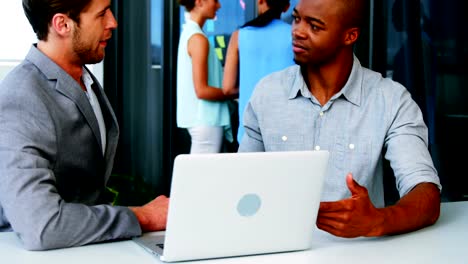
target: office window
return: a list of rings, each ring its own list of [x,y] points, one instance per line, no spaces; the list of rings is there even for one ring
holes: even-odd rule
[[[162,43],[162,38],[163,30],[162,26],[163,12],[164,4],[162,0],[152,0],[151,3],[151,59],[153,66],[161,65],[162,49],[161,51]]]

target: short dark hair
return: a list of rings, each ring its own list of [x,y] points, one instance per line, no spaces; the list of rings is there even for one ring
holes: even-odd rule
[[[178,0],[178,3],[183,6],[184,6],[187,11],[190,12],[195,6],[195,0]]]
[[[90,4],[92,0],[22,0],[22,3],[25,14],[31,25],[39,40],[46,40],[49,32],[49,28],[52,19],[55,14],[60,13],[65,14],[71,18],[74,21],[79,24],[79,18],[82,11]]]
[[[241,28],[249,26],[256,27],[263,27],[267,25],[272,21],[275,19],[280,19],[281,15],[286,7],[290,5],[290,0],[266,0],[267,5],[269,8],[266,12],[260,15],[244,24]]]
[[[368,12],[370,7],[369,0],[341,0],[344,9],[342,16],[345,22],[345,26],[350,27],[357,27],[361,29],[368,24]]]

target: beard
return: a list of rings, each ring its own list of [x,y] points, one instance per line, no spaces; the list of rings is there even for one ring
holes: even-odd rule
[[[298,65],[302,67],[318,68],[328,64],[336,60],[338,52],[334,51],[336,50],[331,51],[323,50],[317,50],[319,51],[314,51],[311,55],[310,53],[305,56],[294,56],[294,62]]]
[[[305,63],[301,60],[299,60],[295,58],[294,59],[295,64],[296,64],[302,67],[303,66],[307,64]]]
[[[92,43],[86,42],[86,40],[82,38],[81,30],[79,27],[75,27],[75,33],[73,36],[73,41],[72,43],[74,52],[83,65],[86,64],[95,64],[101,62],[104,58],[104,51],[100,52],[99,49],[93,49],[93,47]]]

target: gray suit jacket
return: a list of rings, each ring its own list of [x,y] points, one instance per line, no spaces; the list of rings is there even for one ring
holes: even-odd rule
[[[89,101],[77,82],[33,45],[24,61],[9,74],[0,85],[0,230],[12,229],[19,234],[26,248],[36,250],[76,246],[94,242],[132,237],[141,234],[140,226],[134,214],[127,207],[117,207],[106,205],[102,199],[107,181],[111,173],[119,134],[117,121],[106,96],[96,80],[93,88],[101,106],[107,129],[107,144],[105,155],[102,154],[98,122]]]

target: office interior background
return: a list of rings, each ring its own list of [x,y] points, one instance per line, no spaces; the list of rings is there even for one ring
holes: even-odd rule
[[[178,39],[184,19],[184,11],[175,0],[142,0],[136,1],[112,0],[112,10],[119,24],[107,49],[104,62],[91,67],[103,86],[116,113],[121,130],[120,143],[115,163],[114,174],[109,183],[112,190],[118,193],[117,203],[128,205],[142,204],[159,194],[169,195],[173,161],[178,154],[189,153],[190,139],[186,131],[177,128],[175,120],[176,106],[176,67]],[[468,133],[468,49],[464,1],[454,0],[372,0],[369,12],[369,27],[364,29],[354,51],[363,65],[405,85],[422,110],[429,129],[429,147],[443,186],[442,197],[444,201],[468,200],[468,170],[464,167],[467,157]],[[3,41],[0,45],[0,80],[23,59],[35,37],[22,12],[21,2],[17,0],[3,0],[0,12],[0,32]],[[257,14],[256,0],[219,0],[222,6],[215,20],[207,22],[204,28],[222,63],[231,33]],[[398,199],[389,165],[386,164],[386,200],[389,205]],[[290,12],[298,0],[291,0],[291,9],[282,19],[291,22]],[[236,146],[228,146],[227,151],[231,151]]]

